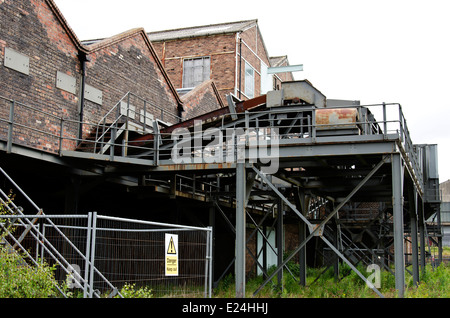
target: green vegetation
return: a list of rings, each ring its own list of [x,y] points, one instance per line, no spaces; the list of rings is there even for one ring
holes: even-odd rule
[[[277,284],[277,277],[273,278],[272,283],[268,283],[255,297],[272,298],[278,297],[285,298],[378,298],[378,295],[370,288],[366,284],[359,276],[346,265],[342,265],[340,269],[340,279],[337,283],[334,278],[333,268],[329,269],[319,277],[324,269],[308,269],[307,276],[307,287],[300,286],[297,274],[293,269],[296,267],[290,266],[291,273],[294,273],[294,278],[289,272],[285,271],[283,275],[283,288],[281,292]],[[405,293],[405,298],[450,298],[450,266],[443,263],[438,267],[433,269],[431,265],[427,265],[425,274],[421,275],[421,281],[418,287],[413,286],[413,281],[412,276],[408,273],[405,274],[407,287]],[[381,271],[381,279],[379,291],[387,298],[395,298],[399,296],[395,288],[395,276],[387,271]],[[225,297],[234,297],[235,293],[234,278],[230,275],[222,280],[214,292],[214,297],[220,298]],[[263,277],[259,276],[248,281],[246,285],[246,297],[253,297],[253,292],[258,289],[264,281]],[[370,275],[365,271],[365,268],[359,267],[358,270],[366,277]],[[273,267],[269,272],[274,271]],[[314,282],[317,277],[319,278]]]
[[[320,275],[324,269],[307,269],[307,287],[300,286],[295,266],[290,265],[290,269],[294,276],[286,271],[283,276],[283,287],[282,291],[276,284],[276,277],[259,292],[256,297],[269,298],[377,298],[376,293],[368,287],[364,281],[346,265],[342,265],[340,271],[340,281],[335,282],[332,268]],[[5,247],[0,247],[0,298],[32,298],[63,297],[57,288],[58,284],[54,278],[55,266],[50,266],[44,262],[37,266],[26,265],[22,256],[17,253],[8,253]],[[409,272],[405,274],[407,287],[405,293],[405,298],[450,298],[450,266],[443,263],[438,267],[433,269],[431,265],[427,265],[426,271],[421,277],[421,281],[417,287],[413,286],[413,280]],[[230,274],[222,280],[214,291],[213,298],[233,298],[235,294],[234,278]],[[154,297],[152,290],[147,287],[137,287],[133,284],[125,284],[119,292],[126,298],[149,298]],[[387,271],[381,271],[381,286],[380,291],[385,297],[392,298],[398,297],[395,288],[395,277]],[[246,297],[253,298],[253,292],[258,289],[264,281],[262,275],[248,281],[246,285]],[[68,297],[83,297],[79,289],[68,289],[65,283],[58,287],[65,291]],[[364,268],[357,268],[362,274],[368,276]]]
[[[0,298],[39,298],[56,297],[60,295],[60,294],[56,287],[56,282],[53,275],[54,268],[45,263],[38,266],[30,266],[24,262],[24,260],[17,252],[9,253],[4,247],[0,247]]]
[[[360,277],[345,264],[340,266],[340,281],[335,281],[333,269],[314,269],[308,268],[306,287],[300,286],[299,281],[299,268],[293,262],[288,262],[289,272],[285,271],[283,277],[283,289],[278,286],[276,277],[259,292],[256,297],[269,298],[377,298],[378,296]],[[30,265],[25,261],[26,257],[17,251],[9,252],[6,247],[0,245],[0,298],[35,298],[64,297],[58,289],[63,290],[67,297],[77,298],[84,296],[80,289],[69,289],[66,281],[59,285],[54,276],[56,266],[48,264],[39,260],[37,265]],[[405,293],[406,298],[450,298],[450,266],[443,263],[435,269],[428,265],[424,273],[421,273],[421,280],[418,286],[413,286],[413,279],[409,273],[405,273],[407,287]],[[126,298],[150,298],[155,296],[149,287],[138,287],[134,284],[125,284],[119,291]],[[234,277],[230,275],[223,278],[214,292],[213,297],[220,298],[233,298],[235,294]],[[394,298],[398,295],[395,289],[395,277],[387,271],[381,271],[381,279],[379,291],[386,297]],[[246,297],[251,298],[253,294],[265,280],[261,275],[249,280],[246,284]],[[11,233],[15,228],[5,219],[0,220]],[[0,216],[9,212],[0,204]],[[366,277],[369,275],[362,266],[357,269]],[[450,255],[450,248],[444,248],[444,256]],[[269,273],[273,273],[274,268],[270,268]],[[0,243],[3,238],[0,234]],[[101,296],[107,297],[107,293]]]

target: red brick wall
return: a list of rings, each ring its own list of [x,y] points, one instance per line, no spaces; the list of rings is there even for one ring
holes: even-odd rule
[[[211,62],[211,68],[210,77],[215,83],[224,101],[226,94],[234,91],[236,44],[236,38],[234,34],[229,35],[218,35],[203,37],[173,40],[162,42],[152,42],[173,84],[177,88],[182,88],[182,80],[183,58],[192,58],[206,56],[210,56]]]
[[[217,35],[155,42],[153,44],[167,72],[176,88],[182,88],[183,59],[188,58],[206,56],[211,56],[211,74],[210,78],[214,81],[222,97],[222,100],[226,102],[225,95],[229,93],[235,93],[235,89],[241,88],[241,96],[238,91],[236,96],[244,99],[248,99],[245,95],[245,62],[248,62],[254,69],[254,97],[261,95],[261,61],[268,67],[270,67],[270,63],[259,28],[256,25],[239,34],[243,42],[241,46],[242,56],[241,60],[239,56],[239,42],[237,43],[238,34]],[[282,75],[284,80],[291,80],[292,77]],[[236,76],[236,72],[242,76]]]
[[[241,76],[241,89],[242,93],[245,93],[245,61],[251,65],[254,69],[254,76],[255,80],[254,87],[254,97],[261,95],[261,78],[260,74],[261,68],[261,62],[263,62],[266,66],[270,67],[270,63],[263,43],[262,38],[257,26],[255,26],[241,33],[240,37],[241,37],[243,42],[242,47],[242,56],[244,60],[242,61]],[[245,95],[240,96],[244,99],[246,99]]]
[[[78,57],[80,51],[86,52],[90,60],[86,65],[86,83],[101,91],[103,100],[101,104],[85,100],[84,121],[95,123],[119,101],[127,92],[131,92],[150,102],[146,106],[157,118],[161,118],[161,107],[164,111],[164,120],[173,123],[177,122],[177,118],[168,115],[178,115],[178,96],[171,88],[144,31],[140,29],[133,30],[109,39],[94,48],[84,48],[68,26],[59,11],[51,0],[37,0],[21,1],[5,0],[0,2],[0,77],[1,81],[0,96],[0,114],[0,139],[7,140],[7,121],[9,117],[10,99],[36,108],[40,111],[53,114],[50,116],[30,110],[18,103],[16,105],[15,122],[45,131],[47,134],[20,128],[15,129],[13,142],[45,151],[56,153],[59,149],[59,138],[48,136],[48,132],[59,136],[60,117],[73,121],[64,124],[64,136],[74,138],[78,137],[78,124],[74,122],[79,120],[79,112],[81,93],[81,64]],[[12,49],[29,57],[29,76],[4,66],[5,48]],[[56,87],[57,70],[76,79],[75,92],[71,93]],[[75,150],[76,141],[64,141],[63,150]],[[144,104],[136,99],[132,104]],[[85,126],[85,133],[90,128]]]
[[[139,110],[144,108],[144,99],[146,103],[146,111],[151,111],[156,118],[172,123],[177,123],[177,101],[175,97],[157,64],[156,60],[144,38],[146,35],[144,31],[139,29],[114,37],[96,45],[88,55],[90,60],[87,64],[87,72],[86,83],[101,90],[103,94],[103,102],[102,106],[86,100],[85,109],[85,121],[93,122],[105,115],[123,97],[130,92],[141,98],[132,98],[130,102],[139,114]],[[162,119],[160,108],[164,113]]]
[[[22,1],[10,0],[0,1],[0,76],[1,82],[0,95],[37,108],[59,117],[63,116],[70,119],[76,119],[77,113],[78,96],[61,90],[55,86],[57,70],[75,77],[79,77],[79,67],[76,47],[45,1],[41,0]],[[53,118],[49,117],[16,104],[16,112],[15,121],[49,132],[56,133],[59,128],[59,122]],[[56,152],[58,142],[56,138],[29,130],[25,131],[16,130],[14,135],[15,141],[24,145],[47,151]],[[5,46],[29,57],[29,76],[4,66],[4,60]],[[0,100],[0,118],[7,119],[10,103],[4,100]],[[5,123],[0,123],[1,129],[0,138],[5,140]],[[68,134],[74,136],[77,132],[69,129]]]
[[[219,96],[217,96],[213,86],[214,85],[212,80],[206,81],[182,97],[184,110],[183,115],[183,119],[187,120],[198,116],[212,111],[219,108],[223,107]]]

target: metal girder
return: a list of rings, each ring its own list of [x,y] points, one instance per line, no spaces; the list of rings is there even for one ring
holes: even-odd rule
[[[300,251],[313,236],[316,236],[316,233],[322,229],[323,227],[347,202],[376,172],[383,164],[389,161],[389,156],[384,156],[382,159],[362,181],[354,188],[340,204],[336,206],[334,210],[317,226],[313,226],[297,209],[294,205],[290,203],[288,199],[284,197],[268,179],[265,175],[260,172],[254,166],[253,169],[269,186],[312,230],[309,236],[287,257],[283,263],[278,266],[276,270],[272,273],[270,277],[266,279],[260,287],[255,291],[254,295],[256,295],[288,262],[292,257]],[[360,277],[364,277],[364,279],[369,286],[373,290],[381,297],[383,296],[355,267],[351,266],[351,267]],[[324,242],[332,248],[336,253],[336,250],[332,244],[321,235],[320,236],[324,241]],[[337,255],[347,263],[351,263],[338,251]]]
[[[236,298],[241,298],[245,297],[245,268],[246,234],[246,214],[245,210],[246,184],[246,169],[244,163],[237,163],[236,166],[236,251],[235,266],[236,282],[235,284]]]
[[[394,252],[395,274],[395,287],[398,291],[399,296],[401,299],[404,295],[405,287],[405,270],[404,247],[403,205],[403,186],[404,168],[400,154],[391,154],[392,168],[392,194],[394,229]]]

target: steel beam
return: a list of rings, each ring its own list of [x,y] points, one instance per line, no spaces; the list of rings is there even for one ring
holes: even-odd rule
[[[297,209],[301,211],[305,217],[308,211],[310,200],[310,196],[305,194],[304,191],[300,191],[300,187],[296,189],[298,190],[294,192],[294,198]],[[300,279],[299,281],[301,286],[306,286],[306,246],[299,250],[299,273]],[[306,239],[306,222],[299,222],[299,241],[301,242]]]
[[[335,208],[322,222],[322,223],[315,227],[306,219],[288,199],[283,196],[273,184],[269,181],[265,175],[260,172],[254,166],[253,169],[286,204],[308,225],[310,229],[312,229],[310,234],[285,260],[263,283],[255,292],[254,295],[255,295],[280,271],[306,244],[313,236],[316,236],[319,231],[350,199],[378,170],[381,166],[389,160],[389,156],[384,156],[382,159],[372,170],[347,196],[343,201],[338,204]],[[347,263],[349,262],[345,258],[341,253],[336,253]],[[380,294],[372,284],[371,288],[378,294]],[[362,276],[355,268],[351,266],[358,274],[358,275]],[[334,250],[335,250],[334,246],[329,246]],[[321,237],[323,240],[324,238],[322,235]],[[324,241],[328,244],[330,242]]]
[[[281,265],[283,261],[283,248],[284,242],[283,227],[283,205],[281,201],[282,200],[278,200],[278,207],[276,236],[277,248],[277,266],[281,266]],[[277,277],[278,285],[280,289],[281,292],[283,287],[283,285],[282,287],[283,277],[283,270],[279,271]]]
[[[417,202],[418,194],[414,186],[414,190],[409,189],[409,202],[410,218],[411,236],[412,260],[413,284],[417,287],[420,279],[419,275],[419,271],[418,238],[418,219]]]
[[[235,283],[236,298],[241,298],[245,297],[245,263],[246,241],[246,214],[245,209],[246,187],[246,171],[244,163],[238,162],[236,165],[236,243],[235,252],[236,254],[235,267],[236,285]]]
[[[405,271],[404,248],[404,235],[403,212],[403,179],[404,171],[400,154],[391,154],[392,178],[392,196],[394,227],[394,251],[395,273],[395,286],[401,299],[404,296],[405,286]]]

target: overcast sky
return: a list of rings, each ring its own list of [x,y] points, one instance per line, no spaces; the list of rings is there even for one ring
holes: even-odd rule
[[[375,1],[357,0],[238,0],[213,1],[193,0],[150,1],[142,0],[54,0],[80,40],[108,37],[141,26],[148,32],[185,27],[253,19],[257,19],[266,46],[271,56],[287,55],[291,65],[304,64],[304,71],[295,73],[295,80],[307,79],[328,98],[360,100],[362,104],[401,103],[414,144],[438,144],[440,183],[450,179],[450,166],[447,159],[450,155],[450,98],[447,93],[450,89],[450,0],[379,0]]]

